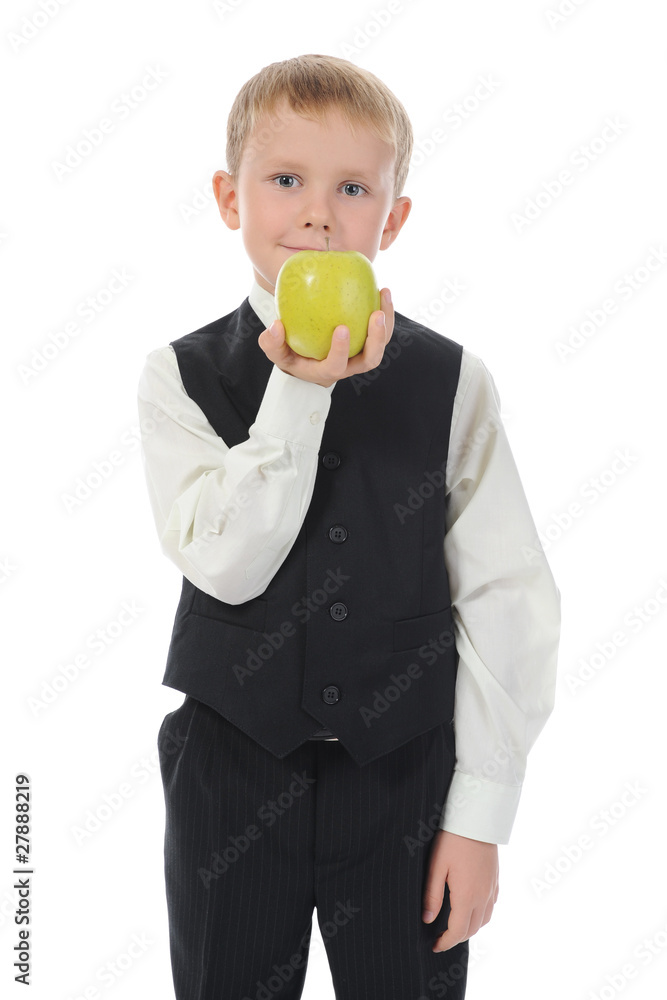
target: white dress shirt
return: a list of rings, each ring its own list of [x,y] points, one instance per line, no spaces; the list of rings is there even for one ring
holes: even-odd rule
[[[447,499],[447,530],[443,540],[459,659],[455,701],[456,764],[439,827],[465,837],[493,843],[508,843],[519,802],[527,755],[554,706],[561,598],[544,555],[500,417],[499,400],[493,379],[480,359],[463,348],[459,382],[454,403],[445,484]],[[229,448],[184,390],[173,348],[169,345],[150,352],[141,376],[138,397],[143,459],[150,501],[162,549],[184,576],[205,593],[230,604],[240,604],[262,594],[288,554],[303,524],[313,492],[321,441],[335,383],[327,388],[289,375],[274,365],[248,440]],[[254,282],[248,302],[267,328],[276,317],[274,296]],[[268,488],[256,488],[258,474]]]

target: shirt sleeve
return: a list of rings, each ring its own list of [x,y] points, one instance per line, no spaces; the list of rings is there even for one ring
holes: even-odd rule
[[[500,401],[492,377],[480,359],[465,351],[454,408],[446,477],[447,525],[444,546],[459,660],[454,713],[456,764],[439,825],[442,829],[476,840],[502,844],[508,843],[519,802],[527,755],[554,706],[561,600],[537,534],[500,415]]]
[[[226,603],[240,604],[262,594],[289,552],[303,523],[313,492],[320,445],[335,383],[327,388],[287,374],[274,365],[257,415],[247,440],[230,448],[214,430],[198,405],[185,392],[173,347],[167,346],[148,354],[138,387],[138,406],[142,439],[142,457],[152,511],[163,552],[193,584],[206,593]]]

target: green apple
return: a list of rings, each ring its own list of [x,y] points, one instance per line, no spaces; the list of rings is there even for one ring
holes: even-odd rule
[[[321,360],[329,354],[334,329],[340,325],[348,326],[350,332],[348,357],[352,357],[362,350],[367,336],[369,320],[372,313],[381,308],[381,299],[370,260],[359,251],[301,250],[291,255],[283,264],[276,279],[275,294],[277,314],[284,326],[286,343],[294,351],[303,356]]]

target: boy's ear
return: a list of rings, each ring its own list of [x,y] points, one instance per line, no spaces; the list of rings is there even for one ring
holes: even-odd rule
[[[228,227],[233,230],[240,228],[235,182],[231,175],[225,171],[219,170],[213,175],[212,184],[215,198],[218,205],[221,217]]]
[[[407,219],[412,206],[412,202],[410,198],[406,196],[402,196],[396,200],[389,214],[383,231],[379,248],[381,250],[387,249],[395,240],[402,227]]]

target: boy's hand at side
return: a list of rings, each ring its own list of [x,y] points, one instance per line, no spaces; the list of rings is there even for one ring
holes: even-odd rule
[[[327,387],[333,383],[349,376],[362,373],[377,367],[381,362],[385,347],[392,335],[394,324],[394,312],[389,289],[381,289],[381,309],[372,313],[369,319],[368,333],[362,351],[349,359],[349,329],[345,326],[339,326],[335,329],[329,353],[326,358],[319,360],[304,357],[296,353],[286,344],[284,325],[277,319],[271,327],[277,331],[277,337],[273,337],[270,328],[262,332],[257,342],[268,358],[287,374]],[[336,332],[345,330],[345,337],[337,339]]]
[[[431,918],[424,921],[430,924],[442,906],[446,882],[449,887],[451,910],[446,931],[440,936],[432,948],[432,952],[442,952],[469,938],[490,920],[494,904],[497,900],[499,869],[497,844],[470,839],[441,829],[436,831],[429,863],[429,870],[423,898],[423,920],[426,911],[431,911]]]

